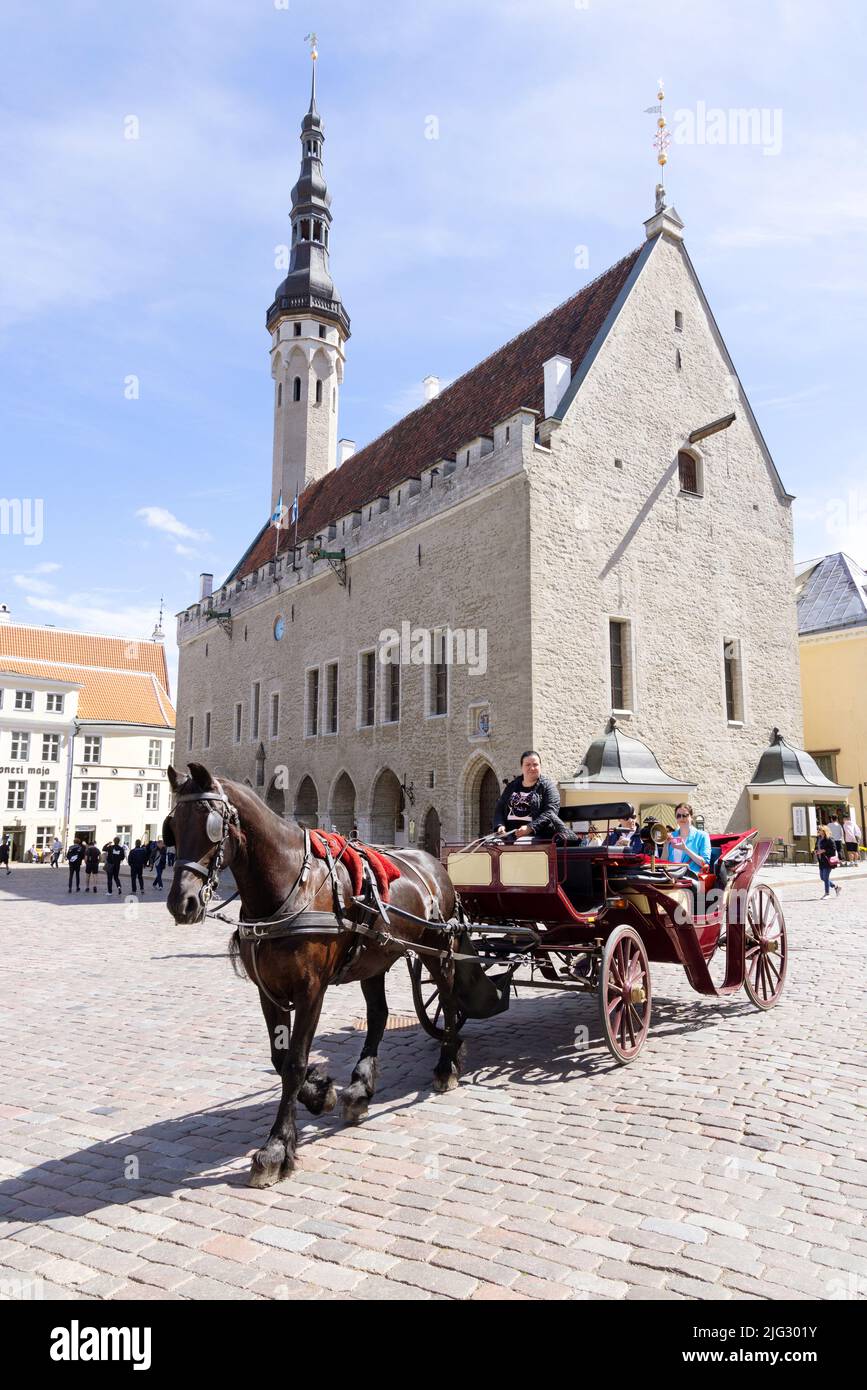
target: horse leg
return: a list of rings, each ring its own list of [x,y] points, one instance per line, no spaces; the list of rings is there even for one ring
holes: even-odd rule
[[[340,1093],[343,1120],[347,1124],[357,1124],[367,1114],[370,1097],[374,1094],[378,1072],[377,1053],[387,1024],[388,1010],[385,988],[385,972],[360,982],[367,1008],[367,1029],[365,1041],[359,1060],[352,1073],[350,1085]]]
[[[333,1080],[327,1073],[327,1068],[318,1063],[308,1068],[297,1099],[314,1115],[332,1111],[337,1103],[337,1095]],[[272,1064],[277,1074],[281,1076],[290,1041],[291,1015],[278,1008],[259,990],[260,1002],[268,1030]]]
[[[436,1092],[445,1093],[457,1087],[463,1067],[465,1047],[460,1037],[459,1013],[451,983],[445,971],[437,971],[437,967],[432,967],[431,974],[434,979],[439,974],[438,984],[443,1011],[443,1023],[445,1034],[438,1062],[434,1072],[433,1087]]]
[[[325,990],[321,987],[316,994],[297,998],[289,1045],[284,1057],[281,1073],[282,1093],[279,1108],[266,1145],[253,1155],[248,1185],[260,1188],[272,1185],[289,1174],[294,1168],[297,1145],[296,1101],[307,1076],[309,1054],[321,1011]]]

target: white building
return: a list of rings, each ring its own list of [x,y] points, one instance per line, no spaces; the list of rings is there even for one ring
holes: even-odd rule
[[[0,607],[0,834],[11,837],[13,859],[21,859],[30,848],[46,848],[58,834],[65,846],[76,834],[102,845],[118,834],[128,844],[134,839],[158,834],[170,804],[166,772],[173,752],[175,713],[171,703],[164,646],[158,631],[148,643],[12,623],[8,608]]]

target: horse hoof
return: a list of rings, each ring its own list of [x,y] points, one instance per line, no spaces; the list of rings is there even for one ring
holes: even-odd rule
[[[254,1160],[251,1167],[247,1185],[253,1188],[261,1189],[269,1187],[279,1182],[284,1175],[282,1166],[272,1165],[265,1167],[258,1166]]]
[[[340,1095],[343,1124],[348,1125],[358,1125],[368,1112],[369,1100],[366,1094],[358,1095],[353,1095],[350,1090],[346,1090]]]
[[[453,1069],[448,1075],[444,1076],[435,1074],[433,1080],[433,1088],[436,1093],[443,1094],[451,1091],[457,1088],[459,1084],[459,1074]]]

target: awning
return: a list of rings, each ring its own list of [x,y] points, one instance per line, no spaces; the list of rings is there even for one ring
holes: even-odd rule
[[[853,787],[833,783],[821,770],[811,755],[804,750],[788,743],[778,729],[774,728],[770,744],[763,752],[748,788],[751,793],[788,795],[806,801],[831,801],[846,800]]]
[[[612,717],[604,734],[592,742],[585,755],[583,765],[576,773],[574,778],[560,782],[561,803],[566,807],[610,795],[620,800],[633,801],[635,797],[649,795],[661,800],[687,800],[697,785],[673,777],[661,768],[652,750],[640,740],[622,733],[617,726],[617,720]]]

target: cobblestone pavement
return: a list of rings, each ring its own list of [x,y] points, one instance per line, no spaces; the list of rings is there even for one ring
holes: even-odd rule
[[[6,1075],[0,1110],[0,1292],[10,1296],[134,1299],[411,1298],[820,1299],[862,1297],[867,1292],[866,1181],[863,1159],[864,981],[867,879],[851,877],[839,899],[822,902],[816,875],[781,887],[792,944],[787,992],[779,1008],[759,1014],[741,994],[720,1003],[694,995],[679,969],[657,966],[651,1038],[636,1065],[617,1068],[602,1045],[593,999],[525,993],[505,1016],[467,1026],[468,1069],[459,1090],[438,1097],[428,1088],[437,1048],[412,1021],[407,976],[401,963],[389,979],[393,1019],[381,1052],[381,1087],[363,1126],[342,1129],[337,1115],[303,1118],[298,1170],[287,1182],[261,1192],[244,1185],[249,1153],[266,1138],[278,1094],[254,989],[234,976],[225,957],[226,927],[178,928],[149,890],[144,905],[65,891],[66,873],[23,866],[0,881],[3,1058]],[[328,992],[315,1052],[343,1084],[360,1049],[361,990],[349,986]],[[589,1027],[590,1047],[575,1045],[582,1027]]]

